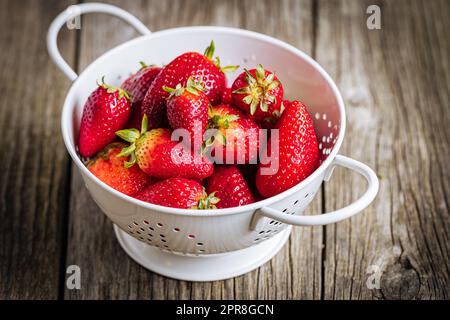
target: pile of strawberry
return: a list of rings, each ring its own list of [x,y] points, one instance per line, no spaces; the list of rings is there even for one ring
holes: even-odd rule
[[[102,80],[97,89],[91,93],[85,104],[81,121],[78,146],[80,155],[89,159],[85,165],[98,178],[113,188],[125,194],[154,204],[178,208],[195,209],[226,208],[245,205],[280,193],[296,185],[312,173],[319,164],[318,145],[313,125],[303,102],[283,100],[283,85],[275,74],[258,65],[256,69],[246,70],[238,76],[230,88],[226,84],[225,72],[236,70],[235,66],[221,67],[219,58],[213,59],[214,42],[203,53],[192,52],[184,53],[162,68],[143,64],[141,69],[130,77],[119,87],[110,86]],[[266,143],[261,140],[259,133],[262,128],[278,130],[279,148],[275,154],[270,153],[272,135]],[[190,135],[181,142],[172,139],[172,135],[179,128]],[[226,159],[226,164],[218,164],[217,158]],[[213,135],[207,136],[207,129],[215,129]]]

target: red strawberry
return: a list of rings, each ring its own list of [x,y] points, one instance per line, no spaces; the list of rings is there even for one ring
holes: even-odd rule
[[[226,105],[213,106],[209,110],[209,117],[208,128],[219,130],[216,134],[205,141],[204,148],[212,147],[211,155],[219,161],[218,155],[222,154],[223,162],[219,163],[233,164],[256,163],[259,149],[259,127],[254,121],[238,110]]]
[[[137,162],[140,169],[152,177],[162,178],[181,177],[195,179],[202,179],[210,176],[213,172],[213,164],[204,157],[184,148],[179,142],[171,140],[171,130],[160,128],[147,131],[147,117],[143,116],[142,127],[140,132],[136,129],[129,129],[121,130],[116,133],[121,138],[130,143],[130,145],[122,150],[120,156],[130,156],[130,161],[125,162],[125,167],[131,167]]]
[[[257,122],[261,124],[265,122],[271,122],[273,118],[278,119],[281,113],[281,104],[283,97],[283,86],[275,74],[264,69],[262,65],[258,65],[257,69],[246,70],[236,78],[232,86],[232,95],[234,103],[237,107],[243,110]]]
[[[228,87],[224,89],[221,100],[221,104],[233,105],[232,93],[231,88]]]
[[[140,70],[133,74],[125,80],[121,86],[126,91],[131,95],[132,105],[132,110],[129,122],[127,127],[140,128],[142,118],[140,112],[140,107],[147,91],[155,78],[160,72],[161,68],[153,65],[147,66],[144,62],[140,62],[141,66],[142,66]]]
[[[220,200],[217,204],[217,208],[227,208],[240,206],[252,203],[254,202],[254,198],[242,174],[236,166],[217,166],[212,176],[208,178],[207,189],[208,193],[214,193]]]
[[[141,115],[147,114],[150,128],[155,128],[160,127],[165,124],[166,106],[166,99],[169,94],[162,87],[173,87],[180,83],[185,86],[188,77],[193,77],[194,81],[204,83],[204,92],[212,104],[216,104],[220,101],[223,91],[226,86],[226,80],[224,72],[234,70],[238,67],[220,67],[220,62],[218,58],[214,61],[212,59],[214,52],[214,43],[211,41],[211,45],[206,49],[205,54],[190,52],[180,55],[167,65],[163,69],[153,82],[144,99],[141,109]]]
[[[193,78],[189,78],[186,87],[182,87],[179,83],[175,88],[163,87],[163,89],[169,93],[167,105],[167,115],[169,123],[172,129],[182,128],[187,130],[190,135],[191,143],[194,143],[194,139],[198,140],[199,148],[203,141],[203,137],[208,121],[208,113],[209,101],[205,94],[201,91],[203,87],[199,84],[194,82]]]
[[[123,128],[129,119],[131,109],[130,102],[130,95],[123,89],[110,86],[105,83],[103,77],[102,82],[96,90],[91,93],[84,106],[80,127],[79,140],[78,146],[80,154],[85,157],[91,157],[115,139],[115,132]]]
[[[126,145],[122,143],[114,143],[109,145],[104,149],[92,160],[88,162],[87,167],[95,176],[108,185],[117,190],[127,195],[132,196],[146,187],[151,183],[151,178],[136,166],[132,167],[128,169],[124,167],[124,163],[127,159],[124,157],[118,157],[118,155]]]
[[[270,148],[271,142],[269,139],[267,155],[272,158],[265,164],[261,163],[258,168],[256,179],[256,185],[260,194],[266,197],[270,197],[280,193],[298,184],[307,177],[318,167],[319,161],[318,143],[312,122],[305,105],[299,101],[294,101],[287,106],[277,124],[275,129],[279,129],[279,154],[271,154]],[[275,164],[278,159],[278,165]],[[273,163],[273,168],[270,167]]]
[[[182,178],[169,178],[169,179],[161,181],[148,187],[136,196],[137,199],[162,206],[186,209],[216,209],[215,204],[220,201],[212,194],[208,196],[203,187],[199,182]]]

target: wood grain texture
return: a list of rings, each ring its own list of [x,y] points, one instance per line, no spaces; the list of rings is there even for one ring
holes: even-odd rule
[[[326,228],[324,277],[325,286],[324,299],[444,299],[450,296],[450,266],[449,233],[450,225],[448,200],[450,179],[448,170],[450,133],[449,126],[449,73],[450,43],[445,33],[450,27],[448,16],[450,5],[448,1],[387,1],[383,2],[365,1],[320,1],[318,5],[317,59],[330,73],[342,91],[347,107],[348,128],[341,152],[364,162],[376,170],[380,176],[380,192],[374,203],[359,216]],[[325,188],[326,209],[330,210],[344,206],[361,194],[366,186],[362,179],[343,170],[335,171],[332,181]],[[368,30],[366,26],[366,8],[371,4],[379,4],[382,14],[382,30]],[[370,275],[378,268],[381,281],[380,289],[371,289],[366,285]]]
[[[71,299],[89,298],[124,299],[253,299],[269,298],[282,299],[319,298],[321,293],[321,272],[322,228],[295,229],[289,242],[273,260],[253,272],[237,278],[224,281],[205,283],[192,283],[168,279],[147,271],[134,262],[122,251],[113,234],[111,224],[91,199],[84,187],[78,172],[74,169],[73,174],[67,264],[77,264],[84,270],[81,290],[66,290],[65,297]],[[279,4],[273,1],[260,1],[258,6],[251,10],[252,1],[190,1],[107,1],[120,6],[136,15],[154,31],[178,26],[199,25],[217,25],[241,27],[275,36],[293,44],[310,53],[312,49],[312,1],[285,1]],[[96,57],[115,45],[129,39],[135,35],[133,30],[114,18],[96,15],[88,16],[82,20],[82,33],[80,47],[80,64],[81,70]],[[321,211],[321,198],[319,194],[310,209],[317,213]],[[263,24],[259,23],[261,18],[267,21]]]
[[[60,133],[60,111],[70,83],[50,60],[46,51],[45,36],[51,20],[73,1],[4,0],[0,12],[0,124],[2,129],[0,147],[0,299],[264,299],[450,299],[450,217],[449,213],[450,175],[447,168],[450,158],[450,43],[448,39],[450,3],[445,0],[422,1],[316,0],[250,1],[202,0],[136,1],[114,0],[107,1],[131,12],[153,30],[192,25],[215,25],[245,28],[270,35],[290,43],[315,57],[335,80],[343,94],[347,110],[347,129],[341,153],[371,165],[380,176],[380,191],[374,203],[360,215],[335,225],[311,228],[296,228],[287,244],[276,257],[257,270],[237,278],[219,282],[195,283],[173,280],[154,274],[139,266],[124,253],[114,236],[111,223],[91,199],[77,170],[69,161]],[[105,15],[93,14],[83,17],[81,32],[62,30],[59,41],[63,56],[80,71],[103,52],[137,35],[135,31],[120,20]],[[360,177],[339,168],[307,211],[316,213],[340,208],[356,199],[366,187]],[[73,264],[81,266],[81,290],[65,290],[65,268]],[[366,8],[373,4],[381,6],[382,30],[368,30]],[[377,277],[381,278],[379,289],[369,287]]]
[[[43,1],[2,1],[2,8],[0,12],[0,43],[1,47],[0,62],[0,91],[2,98],[0,102],[0,119],[2,131],[0,138],[0,222],[0,299],[58,299],[60,273],[60,259],[64,246],[63,240],[69,176],[67,174],[68,160],[60,133],[60,112],[68,83],[50,60],[46,51],[46,31],[53,17],[68,5],[70,1]],[[73,63],[75,50],[75,36],[64,32],[59,43],[62,52],[69,62]]]

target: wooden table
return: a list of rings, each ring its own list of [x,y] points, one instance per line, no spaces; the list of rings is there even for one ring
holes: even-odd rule
[[[328,1],[324,0],[280,1],[128,1],[122,0],[108,1],[130,11],[153,30],[192,25],[219,25],[245,28],[270,35],[292,44],[309,54],[325,67],[338,84],[347,106],[348,126],[341,153],[363,161],[376,170],[381,182],[378,198],[364,213],[344,222],[324,227],[296,228],[287,244],[275,258],[257,270],[234,279],[209,283],[192,283],[168,279],[147,271],[134,262],[123,252],[114,236],[111,223],[93,202],[65,150],[60,133],[61,107],[70,83],[48,58],[45,41],[46,31],[53,18],[74,1],[2,0],[0,14],[0,125],[0,299],[171,299],[175,298],[188,299],[441,299],[450,297],[450,177],[448,167],[450,160],[450,18],[450,1]],[[79,71],[108,49],[137,35],[120,20],[103,15],[87,15],[82,18],[80,31],[62,30],[59,41],[64,57]],[[335,209],[351,202],[364,190],[365,181],[343,170],[336,170],[331,182],[326,184],[309,209],[315,212]],[[67,265],[81,266],[81,290],[68,290],[65,285]],[[366,8],[374,3],[381,8],[381,30],[368,30]],[[375,277],[380,278],[380,288],[373,287]]]

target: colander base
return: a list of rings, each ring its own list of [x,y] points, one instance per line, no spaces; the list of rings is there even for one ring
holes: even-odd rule
[[[144,267],[149,270],[164,276],[175,279],[189,281],[212,281],[228,279],[238,276],[251,271],[262,265],[268,261],[281,249],[288,239],[291,231],[291,226],[273,237],[257,245],[240,250],[218,255],[184,256],[167,252],[146,244],[132,237],[115,225],[114,230],[117,238],[120,244],[125,251],[131,258]]]

